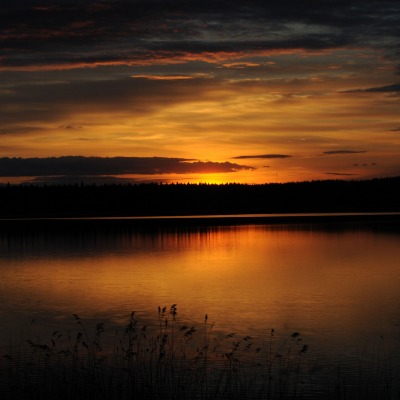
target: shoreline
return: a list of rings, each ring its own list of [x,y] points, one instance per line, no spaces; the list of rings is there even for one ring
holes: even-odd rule
[[[228,214],[159,216],[155,215],[145,216],[103,217],[81,217],[7,218],[0,218],[0,231],[7,230],[28,230],[60,228],[64,229],[83,228],[141,228],[186,227],[222,226],[239,225],[259,225],[300,224],[332,224],[365,223],[393,224],[397,225],[400,221],[400,212],[382,212],[362,213],[290,213],[268,214]]]

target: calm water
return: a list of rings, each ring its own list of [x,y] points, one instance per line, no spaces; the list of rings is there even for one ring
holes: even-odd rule
[[[0,342],[2,347],[33,332],[46,338],[55,329],[67,329],[74,323],[71,314],[75,313],[89,323],[103,321],[110,331],[126,323],[132,310],[136,311],[139,318],[149,324],[157,315],[158,306],[177,304],[180,320],[201,324],[206,313],[216,332],[263,337],[273,328],[282,337],[297,331],[302,334],[304,342],[310,345],[310,354],[316,365],[329,363],[350,362],[370,352],[380,352],[381,346],[390,350],[393,365],[398,365],[400,344],[400,232],[398,227],[343,223],[334,225],[312,224],[291,224],[215,226],[141,229],[137,228],[88,231],[80,230],[0,233]]]

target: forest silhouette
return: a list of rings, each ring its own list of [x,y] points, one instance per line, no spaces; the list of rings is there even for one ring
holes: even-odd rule
[[[254,185],[232,183],[219,185],[215,184],[162,184],[156,183],[134,184],[105,184],[101,185],[91,184],[35,185],[31,184],[17,185],[8,184],[0,186],[0,218],[55,217],[103,217],[180,215],[235,214],[271,213],[362,212],[391,212],[400,211],[400,177],[358,181],[328,180],[278,184],[274,183]]]

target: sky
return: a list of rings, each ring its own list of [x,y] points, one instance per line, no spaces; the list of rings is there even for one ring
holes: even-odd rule
[[[400,175],[400,4],[398,0],[250,0],[246,1],[202,0],[99,0],[87,1],[65,0],[1,0],[0,17],[0,182],[70,182],[88,180],[99,182],[144,182],[265,183],[328,179],[365,179]]]

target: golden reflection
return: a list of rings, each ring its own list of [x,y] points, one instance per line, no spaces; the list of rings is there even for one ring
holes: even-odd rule
[[[400,282],[396,257],[398,246],[398,237],[375,235],[369,232],[330,232],[256,226],[245,226],[233,228],[212,228],[141,235],[123,235],[119,238],[89,242],[74,252],[66,252],[66,243],[54,246],[52,256],[36,254],[33,248],[11,258],[3,258],[0,264],[3,297],[9,299],[7,309],[23,310],[28,315],[38,310],[67,320],[73,312],[87,318],[105,318],[116,323],[124,323],[133,309],[143,315],[155,316],[157,307],[177,303],[180,315],[189,321],[200,322],[206,312],[218,330],[230,330],[257,335],[273,327],[282,330],[304,330],[312,335],[328,331],[357,336],[371,324],[383,323],[382,329],[387,329],[384,322],[398,307],[397,292]]]

